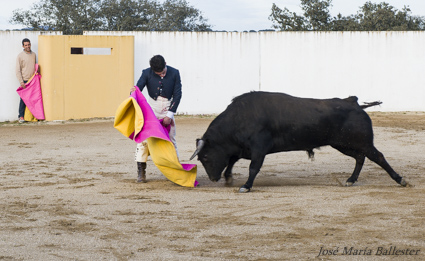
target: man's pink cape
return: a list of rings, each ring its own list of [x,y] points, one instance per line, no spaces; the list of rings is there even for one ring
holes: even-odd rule
[[[44,112],[43,105],[42,95],[40,82],[41,76],[38,72],[38,64],[35,64],[35,72],[29,81],[25,84],[27,88],[18,87],[17,92],[24,102],[27,107],[34,117],[40,120],[44,120],[45,118]]]
[[[156,117],[153,111],[138,87],[118,108],[115,115],[114,127],[125,136],[133,140],[137,143],[147,140],[148,145],[151,158],[154,163],[163,174],[170,180],[179,185],[187,187],[195,187],[197,184],[196,178],[197,168],[196,164],[180,164],[174,145],[170,140],[167,130]]]

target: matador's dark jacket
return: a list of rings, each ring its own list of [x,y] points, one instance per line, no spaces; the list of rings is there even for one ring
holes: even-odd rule
[[[150,67],[142,71],[142,74],[137,83],[137,87],[142,91],[146,85],[150,97],[155,100],[160,96],[164,97],[171,101],[169,111],[176,113],[177,108],[180,102],[182,95],[182,86],[179,71],[172,67],[167,65],[167,71],[165,77],[162,78],[156,74],[154,72]]]

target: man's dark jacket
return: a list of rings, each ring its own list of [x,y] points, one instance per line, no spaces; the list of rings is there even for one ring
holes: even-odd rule
[[[171,101],[171,104],[169,110],[175,113],[180,102],[182,95],[182,88],[180,76],[179,71],[171,66],[167,66],[167,71],[165,77],[162,78],[156,74],[154,72],[150,67],[142,71],[142,74],[137,83],[138,88],[142,91],[146,85],[150,97],[155,100],[160,96],[164,97]]]

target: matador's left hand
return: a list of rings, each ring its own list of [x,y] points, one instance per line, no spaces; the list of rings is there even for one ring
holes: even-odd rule
[[[166,127],[171,124],[172,120],[171,118],[167,117],[166,116],[163,120],[162,125]]]

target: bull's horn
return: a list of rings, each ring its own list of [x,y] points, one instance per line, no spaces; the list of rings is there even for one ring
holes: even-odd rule
[[[192,160],[200,151],[204,145],[205,143],[202,139],[198,139],[197,142],[197,146],[196,150],[192,156],[191,156],[190,160]]]

